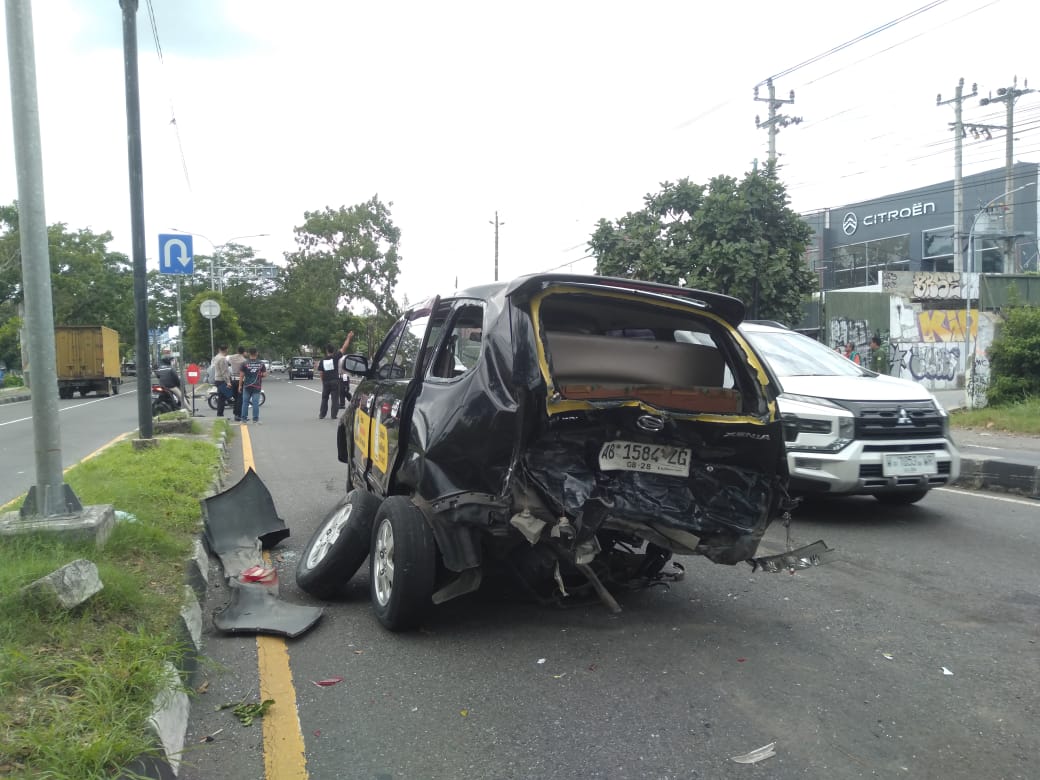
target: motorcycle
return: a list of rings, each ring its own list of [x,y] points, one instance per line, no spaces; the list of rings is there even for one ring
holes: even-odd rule
[[[176,411],[182,408],[179,398],[167,388],[159,384],[153,384],[151,387],[152,411],[153,417],[163,413]]]
[[[212,410],[217,410],[218,406],[217,399],[218,391],[217,387],[213,386],[207,391],[207,403]],[[265,404],[266,398],[265,392],[261,389],[259,402],[261,406]],[[232,403],[230,398],[226,398],[227,407],[230,408]]]

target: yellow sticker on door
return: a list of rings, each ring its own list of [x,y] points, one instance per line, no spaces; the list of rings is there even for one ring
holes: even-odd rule
[[[364,412],[359,409],[355,412],[354,421],[354,442],[358,449],[361,458],[367,459],[369,454],[369,445],[371,418]]]
[[[385,474],[388,467],[388,452],[389,448],[388,433],[387,426],[379,422],[377,422],[372,443],[372,462],[375,467]]]

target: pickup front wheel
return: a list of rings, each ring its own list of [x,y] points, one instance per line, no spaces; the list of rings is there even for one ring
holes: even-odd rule
[[[370,579],[373,607],[380,624],[392,631],[402,631],[415,628],[431,605],[435,582],[437,549],[435,538],[421,511],[405,496],[391,496],[384,500],[376,514],[372,535]]]
[[[306,546],[297,564],[296,575],[297,582],[303,590],[320,598],[331,598],[341,595],[347,584],[361,566],[368,554],[373,520],[380,505],[379,499],[366,491],[356,489],[349,492],[343,500],[329,512]]]

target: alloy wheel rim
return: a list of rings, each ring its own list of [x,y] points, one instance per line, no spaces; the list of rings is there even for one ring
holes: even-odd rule
[[[339,538],[343,528],[347,524],[352,508],[352,503],[347,503],[328,520],[318,534],[307,557],[307,567],[312,570],[328,555]]]
[[[394,573],[394,540],[392,527],[388,519],[384,519],[379,527],[376,539],[375,559],[373,563],[375,572],[374,583],[376,597],[380,605],[385,607],[389,601],[393,585]]]

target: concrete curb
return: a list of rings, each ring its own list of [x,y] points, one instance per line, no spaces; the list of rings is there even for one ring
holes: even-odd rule
[[[202,605],[209,583],[209,556],[200,534],[193,546],[192,554],[185,562],[185,599],[180,615],[181,621],[176,631],[186,637],[188,651],[182,659],[179,668],[169,665],[167,686],[157,694],[149,724],[155,734],[162,756],[142,756],[126,768],[120,779],[147,778],[154,780],[172,780],[179,775],[180,758],[184,750],[190,714],[190,701],[185,687],[192,682],[202,654],[203,618]],[[209,495],[215,495],[223,490],[228,452],[226,431],[216,443],[220,456]]]
[[[976,490],[988,490],[996,492],[1005,492],[1036,499],[1040,497],[1040,467],[1011,462],[1001,459],[973,458],[962,456],[960,476],[952,486]]]
[[[31,395],[27,392],[22,392],[16,393],[6,392],[1,394],[0,395],[0,404],[12,403],[31,400]]]

